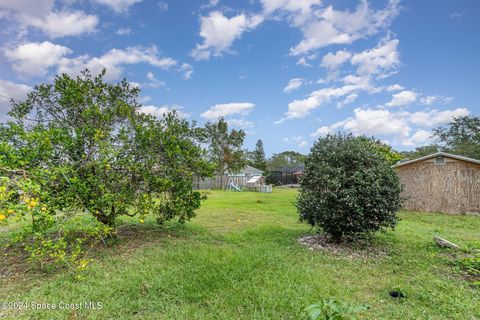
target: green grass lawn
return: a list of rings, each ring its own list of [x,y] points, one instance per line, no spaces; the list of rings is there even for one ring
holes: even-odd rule
[[[402,212],[398,229],[377,235],[374,245],[385,249],[389,254],[378,258],[357,259],[310,250],[296,242],[300,236],[312,232],[308,226],[299,223],[294,204],[296,190],[275,189],[272,194],[220,192],[211,192],[194,220],[183,225],[172,223],[162,227],[156,226],[153,220],[141,225],[132,220],[126,220],[121,227],[121,244],[96,252],[94,260],[83,281],[76,281],[63,270],[48,274],[31,271],[24,275],[9,277],[0,279],[0,301],[20,301],[42,303],[78,303],[86,301],[101,302],[103,307],[99,310],[67,310],[8,312],[7,317],[40,319],[302,319],[302,310],[308,305],[324,298],[335,298],[346,302],[370,304],[372,308],[360,317],[366,319],[480,319],[480,290],[474,287],[458,273],[452,265],[451,251],[435,247],[432,235],[440,235],[461,245],[480,240],[480,217]],[[389,297],[388,291],[399,287],[408,297],[398,302]]]

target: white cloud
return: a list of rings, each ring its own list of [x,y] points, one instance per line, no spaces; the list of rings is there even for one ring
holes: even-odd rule
[[[129,81],[129,85],[134,88],[141,88],[141,84],[137,82],[133,81]]]
[[[284,89],[283,91],[286,93],[296,90],[302,86],[304,82],[304,79],[300,78],[292,78],[294,79],[290,79],[287,85]]]
[[[144,104],[149,102],[153,99],[149,96],[143,96],[139,97],[138,101],[140,104]]]
[[[95,31],[99,20],[97,16],[87,14],[82,11],[53,11],[54,0],[48,0],[27,1],[23,0],[16,1],[9,0],[0,1],[0,9],[6,10],[5,17],[15,21],[21,25],[16,28],[21,32],[27,27],[32,27],[40,29],[51,38],[79,35],[85,33],[90,33]]]
[[[303,14],[310,15],[313,6],[321,4],[322,0],[261,0],[264,10],[266,14],[270,14],[278,10],[288,11],[294,14]]]
[[[312,66],[305,57],[300,57],[302,58],[298,59],[297,63],[295,64],[300,65],[301,65],[305,67],[312,67]]]
[[[332,71],[326,79],[321,79],[316,83],[324,83],[335,79],[338,75],[334,69],[349,59],[351,64],[357,67],[357,75],[350,74],[341,79],[344,84],[342,87],[329,87],[314,91],[307,98],[293,101],[289,103],[288,110],[284,115],[284,117],[275,123],[281,123],[287,119],[302,118],[308,115],[310,111],[334,100],[345,96],[349,96],[341,102],[337,102],[337,107],[341,108],[346,104],[354,102],[358,97],[358,92],[365,91],[372,93],[379,92],[387,89],[384,87],[377,87],[371,84],[372,76],[382,77],[386,76],[399,65],[399,55],[397,51],[398,40],[389,40],[387,39],[380,42],[375,48],[369,49],[359,53],[353,54],[345,50],[338,51],[334,54],[327,54],[322,61],[322,65],[328,68]],[[394,86],[390,89],[397,89],[401,86]]]
[[[264,19],[269,18],[277,20],[286,19],[291,26],[301,29],[304,38],[294,47],[290,49],[290,55],[304,55],[314,50],[333,44],[349,44],[356,40],[370,36],[389,26],[391,22],[399,13],[399,0],[389,0],[385,8],[377,10],[371,8],[366,0],[361,0],[359,4],[354,11],[343,11],[335,10],[332,6],[321,7],[322,0],[261,0],[263,10],[260,14],[250,15],[243,13],[229,18],[219,11],[214,11],[200,18],[200,35],[203,39],[202,43],[197,45],[191,52],[192,57],[198,60],[206,60],[212,56],[219,56],[229,51],[234,41],[242,36],[244,32],[252,30],[262,23]],[[309,67],[308,59],[300,57],[297,63]]]
[[[247,120],[242,118],[237,119],[233,118],[235,119],[228,119],[228,124],[234,127],[246,129],[247,128],[253,128],[254,126],[253,122]]]
[[[23,44],[13,49],[6,49],[4,53],[9,60],[13,62],[13,69],[24,76],[44,76],[49,72],[50,68],[56,68],[55,72],[76,75],[87,68],[94,73],[99,73],[103,68],[107,69],[106,80],[112,80],[117,79],[123,72],[122,65],[145,63],[162,69],[167,70],[176,65],[177,61],[168,57],[159,57],[156,46],[148,47],[128,47],[125,49],[112,49],[100,57],[91,57],[88,55],[82,55],[71,58],[66,56],[73,52],[72,49],[46,41],[41,43],[32,42]]]
[[[371,87],[370,82],[370,78],[367,76],[357,76],[350,74],[341,79],[344,84],[349,85],[355,85],[360,87],[366,89]]]
[[[146,76],[149,81],[149,82],[147,85],[154,88],[158,88],[162,86],[165,86],[166,84],[165,82],[157,79],[153,73],[149,71],[150,72],[147,72]]]
[[[306,141],[305,140],[301,141],[298,145],[298,147],[303,148],[310,146],[308,145],[310,144]]]
[[[437,97],[435,96],[425,96],[420,99],[420,102],[425,105],[430,105],[434,103],[437,99]]]
[[[463,14],[462,14],[458,12],[454,12],[450,14],[449,17],[453,19],[458,19],[463,17]]]
[[[404,87],[400,86],[402,85],[396,84],[392,84],[394,85],[390,85],[385,88],[387,92],[388,91],[399,91],[404,90]]]
[[[344,99],[344,100],[337,103],[337,108],[341,108],[344,107],[344,106],[352,103],[355,102],[359,95],[357,93],[353,93],[349,95]]]
[[[105,5],[109,7],[117,13],[123,13],[128,11],[130,6],[131,6],[142,1],[143,0],[93,0],[95,1],[100,4],[101,4]]]
[[[119,28],[116,33],[118,35],[130,35],[132,32],[133,31],[129,28]]]
[[[6,49],[4,53],[7,58],[11,61],[13,61],[13,68],[15,71],[24,75],[35,76],[45,76],[47,73],[49,68],[57,65],[62,58],[66,55],[72,53],[72,50],[63,46],[54,44],[47,41],[40,43],[32,42],[23,44],[14,49]]]
[[[348,34],[341,33],[332,26],[329,22],[321,20],[314,23],[311,23],[302,28],[304,39],[295,47],[290,49],[290,53],[293,55],[297,55],[308,52],[312,50],[327,46],[333,44],[345,44],[351,42],[351,40]]]
[[[290,144],[296,142],[298,142],[304,139],[304,137],[302,136],[295,136],[291,137],[285,137],[282,139],[285,143]]]
[[[220,117],[225,117],[233,115],[246,115],[251,112],[254,108],[256,104],[250,103],[227,103],[225,104],[217,104],[213,106],[206,111],[201,114],[201,117],[205,118],[209,120],[215,120]]]
[[[26,15],[31,16],[42,16],[47,14],[53,10],[54,0],[38,0],[34,1],[18,0],[4,0],[0,2],[0,8],[17,12],[17,13]]]
[[[202,10],[205,9],[209,9],[214,7],[218,5],[220,1],[218,0],[208,0],[210,1],[206,4],[200,6],[201,11]]]
[[[381,42],[378,46],[353,55],[351,59],[352,65],[358,65],[357,72],[358,74],[363,75],[380,74],[380,76],[385,76],[385,72],[393,70],[400,64],[397,48],[399,43],[398,39],[389,40]]]
[[[187,63],[183,63],[180,68],[180,72],[183,72],[183,77],[185,80],[189,80],[193,74],[194,73],[193,68],[193,66]]]
[[[314,91],[307,98],[293,101],[288,104],[288,111],[285,113],[283,118],[275,122],[277,124],[281,123],[288,119],[303,118],[309,114],[312,110],[332,101],[333,99],[337,99],[345,96],[354,94],[356,91],[365,90],[369,90],[370,86],[367,79],[366,83],[363,79],[358,78],[356,84],[347,84],[341,87],[329,87]],[[356,96],[351,96],[350,100],[356,99]],[[358,81],[360,79],[363,81]]]
[[[355,134],[362,135],[373,135],[377,134],[384,135],[391,135],[408,136],[410,129],[405,119],[399,114],[390,112],[387,110],[377,110],[356,108],[354,111],[354,118],[347,119],[343,124],[343,128]]]
[[[310,111],[319,107],[324,104],[329,103],[333,100],[349,96],[341,102],[337,102],[337,107],[341,107],[356,100],[360,91],[366,91],[370,93],[379,92],[388,88],[382,87],[378,87],[371,84],[372,76],[376,74],[377,78],[386,76],[399,65],[399,55],[397,51],[398,40],[388,40],[382,40],[376,47],[353,55],[345,50],[338,51],[334,54],[326,55],[322,61],[322,65],[333,70],[337,66],[345,62],[350,58],[350,63],[357,67],[357,75],[350,74],[341,79],[345,86],[338,87],[329,87],[314,91],[307,98],[295,100],[289,103],[288,110],[280,120],[274,123],[278,124],[288,119],[302,118],[308,115]],[[333,80],[337,77],[337,73],[334,72],[325,79],[321,79],[316,83],[323,83]],[[397,85],[389,89],[398,89],[401,87]]]
[[[322,126],[310,135],[314,137],[322,136],[339,130],[351,132],[356,135],[360,135],[388,137],[406,146],[421,145],[429,142],[431,134],[427,129],[451,122],[454,117],[465,116],[470,114],[469,110],[465,108],[460,108],[445,111],[435,110],[416,112],[399,111],[395,112],[387,110],[364,108],[355,108],[353,116],[328,126]],[[411,134],[412,130],[416,132]]]
[[[416,101],[417,99],[417,93],[413,91],[405,90],[398,93],[392,95],[392,100],[385,105],[388,107],[395,107],[408,105]]]
[[[319,128],[315,131],[315,132],[311,134],[312,137],[325,136],[329,134],[333,133],[332,130],[331,126],[323,126]]]
[[[107,69],[106,79],[111,80],[119,78],[123,71],[122,65],[143,63],[160,68],[160,69],[167,70],[176,65],[178,63],[174,59],[167,57],[159,57],[157,48],[154,46],[150,47],[128,47],[125,49],[112,49],[100,57],[91,57],[87,55],[79,56],[75,58],[62,58],[58,63],[58,72],[61,73],[65,72],[74,76],[84,69],[87,68],[94,73],[100,72],[103,68]]]
[[[370,8],[367,1],[362,0],[354,11],[341,11],[335,10],[331,5],[325,8],[313,10],[311,6],[313,2],[318,5],[319,1],[298,1],[297,4],[303,8],[291,19],[293,25],[299,27],[303,34],[303,40],[296,46],[290,49],[290,54],[295,55],[304,54],[313,50],[334,44],[349,44],[356,40],[370,36],[389,26],[391,22],[399,13],[399,0],[390,0],[385,8],[380,10],[375,10]],[[285,1],[279,1],[269,0],[263,2],[266,9],[265,2],[271,3],[269,10],[277,8],[286,9]],[[293,2],[297,1],[288,1],[288,3]]]
[[[350,59],[352,54],[349,52],[345,50],[340,50],[335,53],[336,54],[330,53],[329,53],[322,58],[322,61],[321,66],[322,66],[329,69],[333,69],[337,68],[344,63]]]
[[[139,110],[139,112],[147,114],[154,116],[158,118],[162,118],[165,114],[171,111],[175,110],[180,117],[183,118],[187,118],[191,115],[182,111],[183,107],[178,105],[169,105],[159,106],[149,105],[147,106],[142,106]]]
[[[81,11],[75,11],[69,12],[63,11],[65,12],[51,12],[47,15],[40,18],[32,17],[21,18],[25,24],[40,29],[51,38],[55,38],[67,36],[74,36],[86,33],[90,33],[95,31],[99,20],[96,15],[88,15]]]
[[[157,4],[160,11],[161,12],[167,12],[168,10],[168,3],[167,3],[163,1],[159,1]]]
[[[322,0],[261,0],[265,17],[268,16],[274,15],[274,18],[279,18],[282,16],[286,16],[287,20],[293,25],[297,27],[302,26],[305,22],[313,17],[313,9],[317,7],[321,4]]]
[[[203,39],[202,44],[197,44],[195,48],[191,51],[191,56],[197,60],[207,60],[212,56],[220,56],[224,53],[229,52],[232,45],[235,40],[241,37],[244,32],[254,29],[263,22],[263,17],[259,15],[248,16],[243,13],[229,18],[225,16],[220,11],[215,11],[206,16],[201,17],[200,35]]]
[[[434,127],[451,122],[455,118],[459,117],[468,116],[471,112],[466,108],[457,108],[457,109],[441,111],[435,109],[428,111],[422,111],[414,112],[409,115],[409,121],[414,124],[425,127]]]
[[[417,131],[410,137],[406,139],[402,142],[403,145],[408,146],[420,146],[428,144],[432,142],[433,141],[432,132],[428,131],[422,129]]]
[[[446,104],[450,103],[454,100],[453,99],[452,97],[441,96],[435,95],[429,95],[420,98],[420,103],[426,105],[432,105],[433,103],[437,103]]]
[[[303,136],[294,136],[292,137],[287,137],[282,139],[284,143],[289,144],[293,144],[300,148],[304,148],[310,145],[309,144],[305,139]]]
[[[9,98],[12,98],[16,100],[24,100],[29,92],[33,89],[28,86],[23,84],[19,84],[6,80],[0,80],[0,118],[4,117],[6,113],[10,110],[11,104]]]

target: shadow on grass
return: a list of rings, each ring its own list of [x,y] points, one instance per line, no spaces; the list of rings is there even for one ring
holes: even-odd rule
[[[83,247],[86,259],[93,259],[97,260],[107,257],[120,256],[138,249],[149,247],[160,243],[165,240],[176,239],[201,238],[207,236],[205,231],[192,225],[183,224],[176,222],[170,222],[163,225],[158,225],[154,223],[141,224],[128,222],[123,222],[117,226],[116,238],[104,239],[98,239],[86,241]],[[0,246],[0,254],[2,263],[0,265],[0,283],[15,282],[19,281],[27,283],[29,279],[51,277],[65,273],[69,271],[66,266],[53,263],[53,259],[47,259],[41,263],[32,261],[28,252],[24,250],[20,244],[11,244],[9,239],[5,238],[4,245]],[[81,238],[81,233],[77,235]]]

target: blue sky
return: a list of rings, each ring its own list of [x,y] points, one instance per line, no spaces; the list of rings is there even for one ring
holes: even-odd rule
[[[141,88],[142,111],[160,116],[167,110],[175,108],[184,116],[201,124],[222,115],[235,127],[247,131],[245,147],[252,149],[257,139],[263,139],[268,155],[286,150],[295,150],[306,153],[314,140],[330,132],[343,131],[374,136],[387,142],[400,151],[431,143],[431,130],[459,116],[480,114],[479,80],[480,60],[480,2],[476,1],[319,0],[181,1],[111,0],[0,0],[0,95],[21,100],[34,84],[51,81],[56,73],[65,72],[74,75],[86,67],[96,72],[106,66],[108,80],[115,81],[124,77]],[[4,122],[9,100],[0,97],[0,118]]]

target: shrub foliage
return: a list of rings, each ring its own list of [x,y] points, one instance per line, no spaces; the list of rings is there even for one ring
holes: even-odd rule
[[[401,202],[400,193],[402,188],[399,179],[391,167],[388,159],[383,152],[379,152],[379,141],[363,137],[355,137],[351,135],[337,134],[327,136],[316,141],[305,161],[305,169],[297,202],[297,207],[301,220],[322,229],[336,241],[350,240],[354,237],[367,237],[385,227],[395,227],[397,220],[396,212],[401,208]]]
[[[109,229],[113,235],[116,218],[123,215],[136,216],[141,221],[148,215],[153,215],[159,223],[176,218],[182,222],[194,216],[194,210],[200,206],[201,194],[191,189],[193,177],[210,175],[214,169],[206,160],[198,139],[199,129],[172,112],[158,118],[140,112],[141,105],[137,102],[139,90],[131,87],[125,79],[117,84],[104,81],[105,71],[95,77],[87,70],[74,79],[65,74],[55,78],[53,84],[38,85],[23,102],[13,102],[13,107],[9,114],[13,120],[0,127],[0,174],[2,178],[0,205],[0,223],[21,219],[29,222],[28,235],[51,234],[53,230],[71,230],[63,226],[65,222],[75,221],[73,215],[88,215],[103,232],[92,231],[98,235]],[[65,232],[59,232],[54,242],[59,243]],[[39,240],[48,243],[45,235]]]

